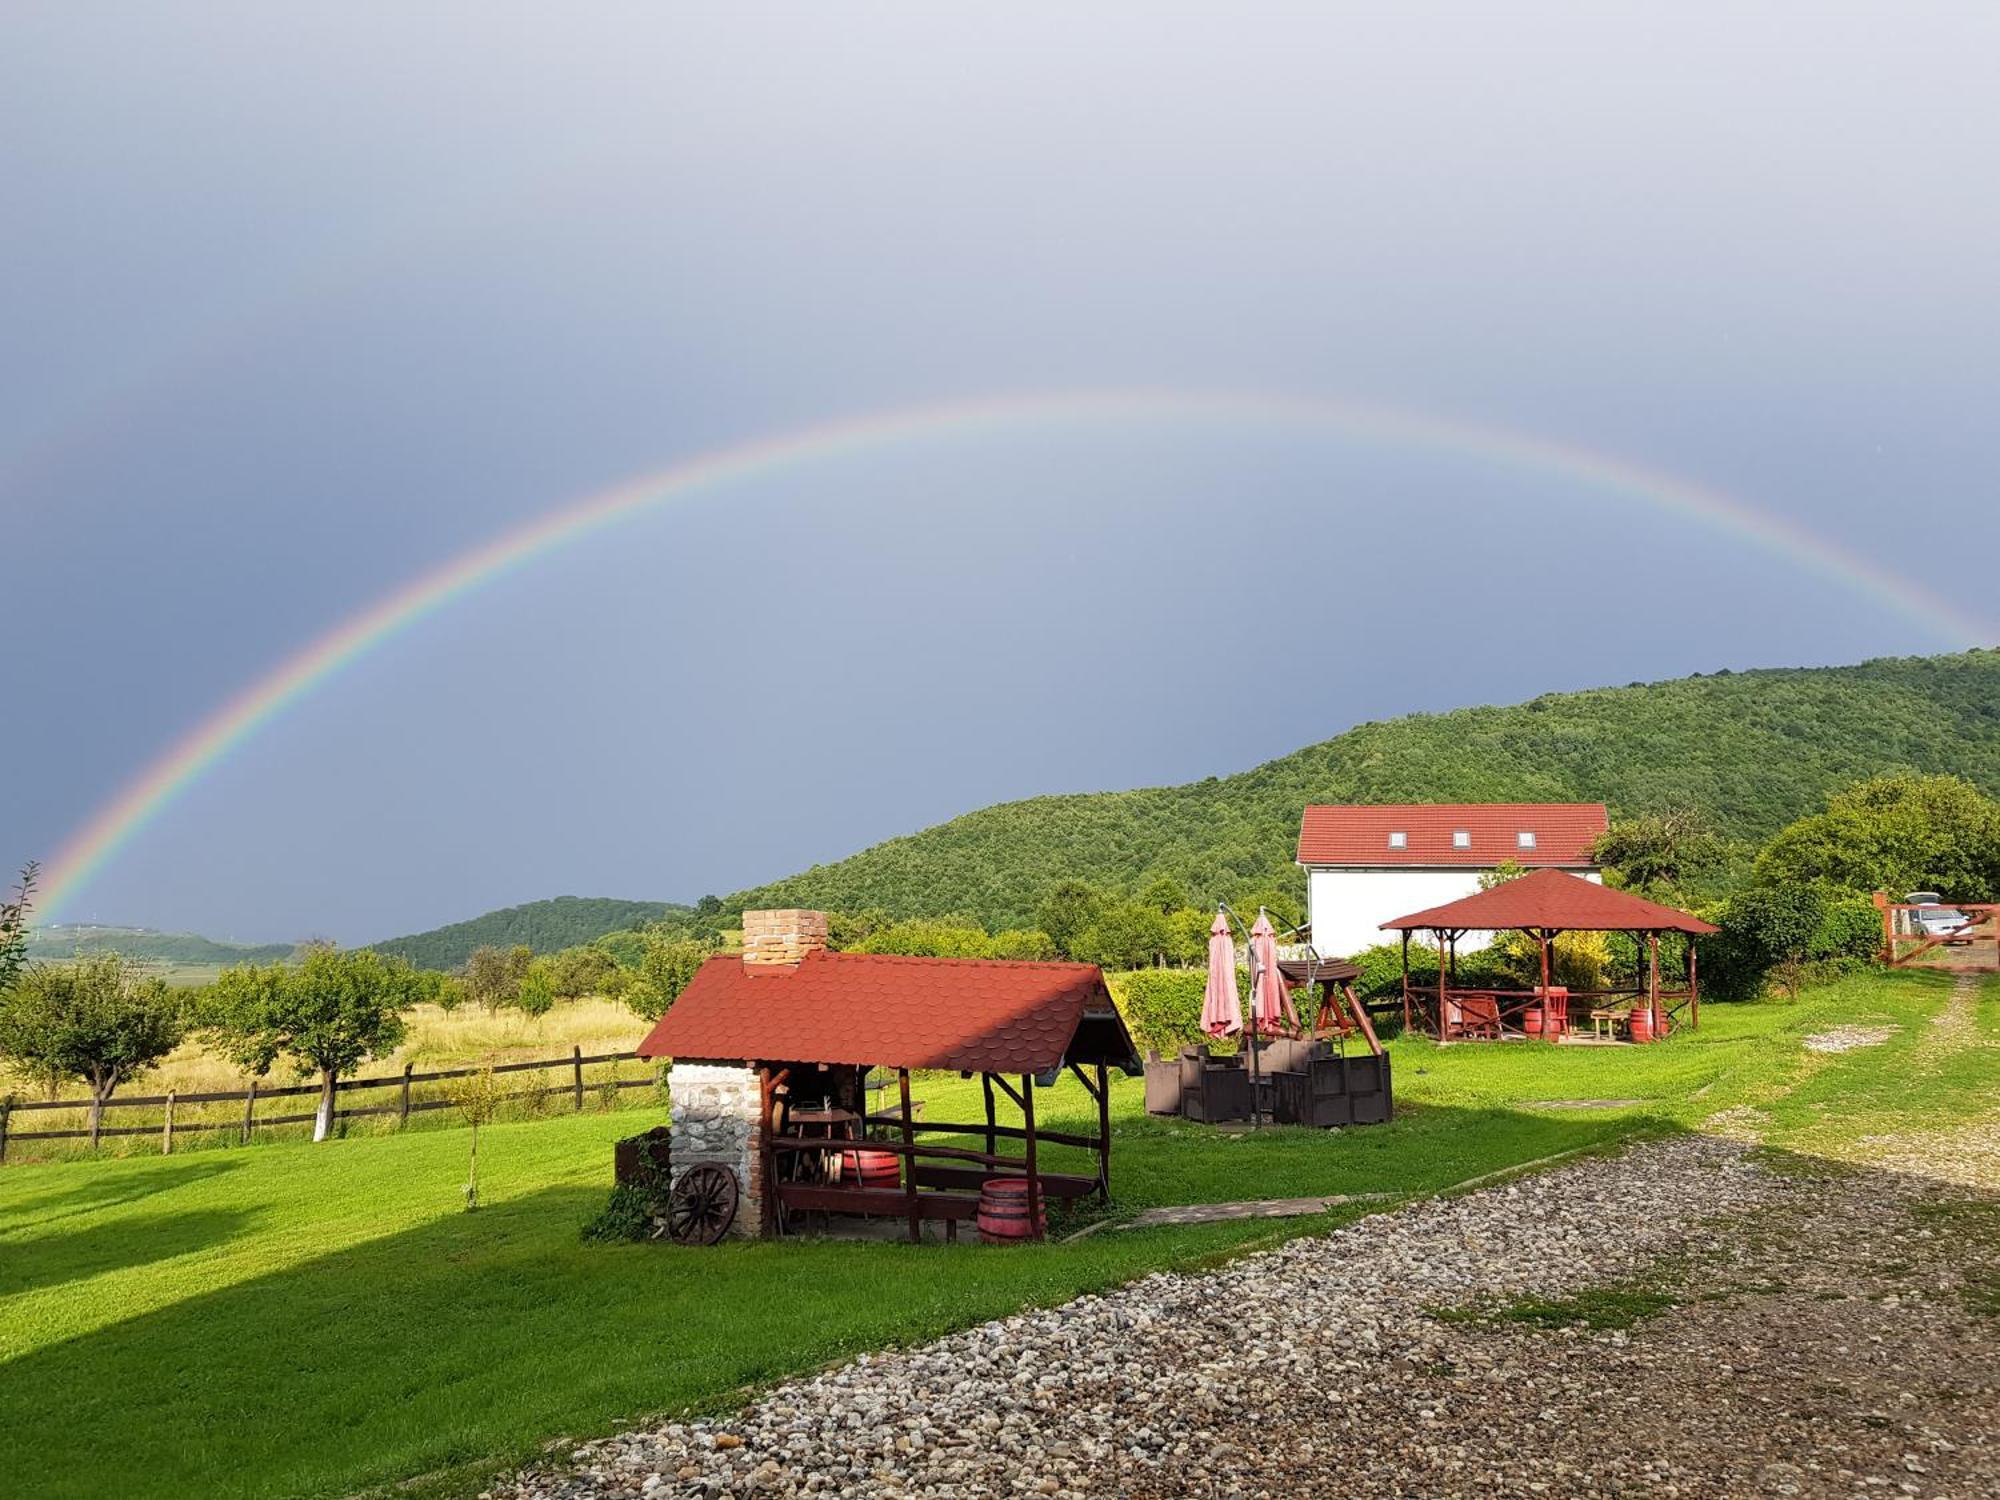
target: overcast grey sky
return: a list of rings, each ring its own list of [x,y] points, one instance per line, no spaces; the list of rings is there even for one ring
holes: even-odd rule
[[[0,859],[44,856],[180,736],[339,620],[495,534],[573,498],[708,449],[829,419],[983,394],[1147,385],[1367,399],[1601,452],[1726,493],[1908,574],[1961,615],[1991,618],[2000,387],[1999,11],[1992,6],[796,6],[24,5],[0,14],[0,557],[9,646],[0,662]],[[854,453],[659,510],[516,572],[397,639],[244,743],[123,850],[61,915],[264,938],[368,939],[559,892],[685,899],[775,876],[1003,797],[1189,779],[1239,769],[1369,718],[1684,672],[1960,648],[1973,639],[1687,516],[1459,451],[1239,422],[1031,425]],[[1218,718],[1203,706],[1257,663],[1282,687],[1266,711]]]

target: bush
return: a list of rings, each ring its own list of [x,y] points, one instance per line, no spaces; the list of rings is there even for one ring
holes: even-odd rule
[[[1799,885],[1759,885],[1743,891],[1729,899],[1713,917],[1722,930],[1703,945],[1700,974],[1705,995],[1720,1000],[1749,1000],[1758,997],[1774,970],[1784,967],[1795,988],[1827,918],[1827,902],[1815,888]]]
[[[1876,961],[1882,946],[1882,914],[1870,898],[1843,896],[1827,900],[1820,923],[1810,941],[1807,952],[1812,959],[1838,962],[1843,968],[1855,968]]]
[[[586,1243],[611,1243],[644,1241],[651,1236],[659,1201],[655,1195],[634,1184],[622,1184],[614,1187],[604,1208],[581,1228],[581,1238]]]
[[[1109,985],[1122,1017],[1140,1050],[1157,1049],[1164,1055],[1173,1055],[1183,1046],[1210,1040],[1199,1028],[1206,982],[1206,971],[1187,969],[1142,969],[1109,977]],[[1239,992],[1247,995],[1248,977],[1239,972]]]

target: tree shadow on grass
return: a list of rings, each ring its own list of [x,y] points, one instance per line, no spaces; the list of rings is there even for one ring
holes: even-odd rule
[[[456,1493],[494,1462],[520,1462],[552,1435],[601,1433],[619,1421],[690,1406],[733,1406],[745,1389],[865,1348],[916,1341],[1168,1267],[1190,1267],[1249,1242],[1324,1230],[1344,1212],[1282,1225],[1237,1223],[1095,1235],[1072,1244],[1021,1249],[822,1240],[734,1243],[702,1250],[659,1245],[583,1246],[577,1231],[602,1205],[608,1183],[546,1189],[349,1247],[17,1357],[0,1383],[0,1438],[21,1491],[41,1495],[343,1496],[417,1475],[439,1476],[429,1491]],[[1155,1137],[1136,1125],[1112,1173],[1131,1186],[1125,1207],[1207,1181],[1237,1197],[1435,1189],[1488,1170],[1610,1140],[1610,1123],[1432,1106],[1395,1125],[1331,1134],[1292,1130],[1255,1137]]]
[[[9,1204],[4,1218],[0,1218],[0,1243],[61,1220],[109,1210],[236,1170],[243,1162],[223,1159],[177,1159],[162,1161],[141,1158],[131,1168],[112,1161],[72,1176],[72,1164],[28,1164],[8,1169]],[[45,1173],[50,1185],[45,1188],[41,1179]]]
[[[239,1209],[201,1209],[134,1219],[127,1218],[66,1233],[7,1242],[8,1253],[0,1257],[0,1299],[37,1289],[86,1279],[128,1267],[141,1266],[216,1247],[235,1237],[259,1216],[255,1211]]]

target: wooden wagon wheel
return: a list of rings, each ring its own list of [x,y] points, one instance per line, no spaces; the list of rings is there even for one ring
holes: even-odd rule
[[[735,1174],[727,1167],[716,1165],[695,1166],[683,1173],[673,1187],[668,1204],[668,1234],[675,1243],[712,1246],[726,1234],[734,1221],[739,1201],[739,1188]]]

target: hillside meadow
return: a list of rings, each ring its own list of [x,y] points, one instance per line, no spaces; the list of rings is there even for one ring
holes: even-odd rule
[[[582,1244],[578,1229],[605,1200],[613,1140],[659,1118],[659,1111],[556,1116],[481,1132],[482,1212],[460,1212],[466,1132],[442,1130],[245,1150],[0,1170],[0,1429],[14,1486],[38,1496],[466,1496],[555,1437],[592,1435],[651,1413],[729,1408],[754,1386],[869,1348],[910,1341],[1166,1268],[1189,1268],[1373,1211],[1356,1203],[1307,1219],[1097,1232],[1073,1242],[1007,1249],[815,1240],[695,1248]],[[1160,1204],[1344,1193],[1429,1194],[1497,1170],[1660,1131],[1722,1128],[1788,1151],[1854,1158],[1931,1139],[2000,1106],[2000,990],[1967,1005],[1937,974],[1864,974],[1785,1003],[1707,1007],[1702,1030],[1645,1048],[1443,1047],[1412,1038],[1392,1042],[1399,1116],[1389,1125],[1327,1134],[1288,1128],[1236,1136],[1143,1115],[1136,1080],[1116,1087],[1116,1212]],[[919,1087],[934,1119],[977,1108],[973,1085],[927,1076]],[[1069,1080],[1043,1095],[1043,1119],[1055,1129],[1083,1125],[1089,1106]],[[1857,1024],[1877,1029],[1881,1045],[1841,1053],[1808,1050],[1806,1037]]]

